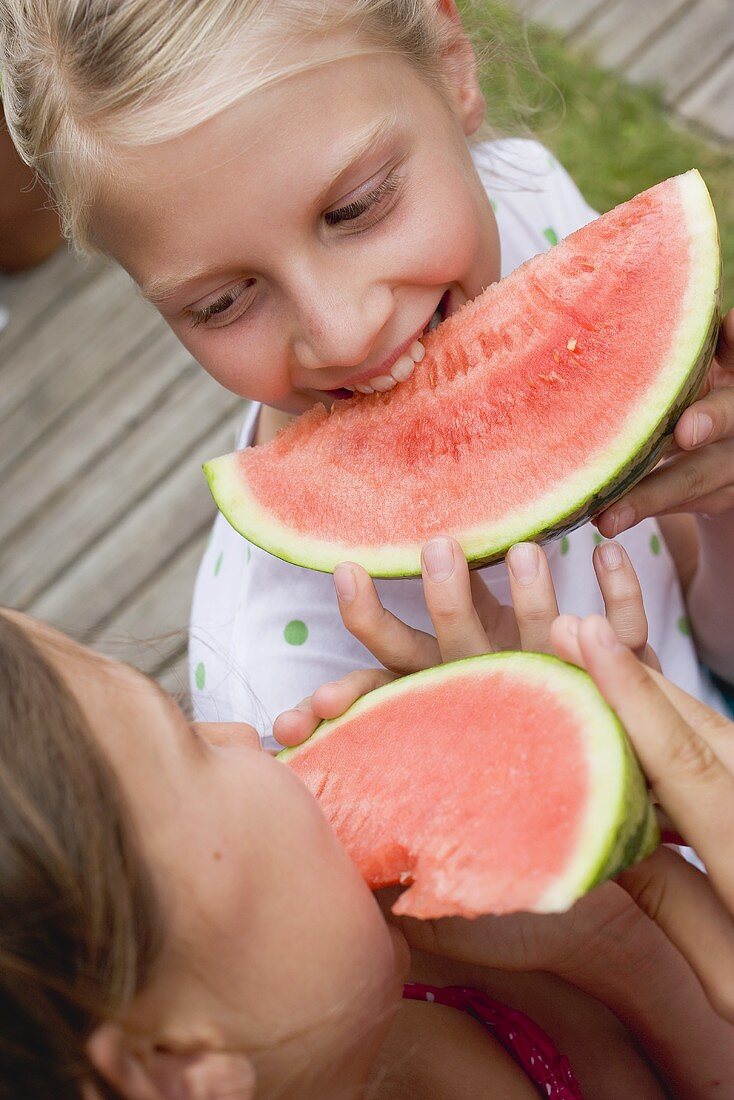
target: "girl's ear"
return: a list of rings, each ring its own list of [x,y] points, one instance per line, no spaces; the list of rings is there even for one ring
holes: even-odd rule
[[[117,1024],[105,1023],[96,1028],[87,1043],[87,1054],[97,1072],[127,1100],[223,1100],[254,1100],[256,1079],[253,1064],[246,1055],[204,1049],[183,1054],[158,1049],[152,1044],[144,1045],[128,1036]],[[98,1100],[93,1089],[86,1089],[85,1096],[91,1100]]]
[[[469,136],[477,131],[483,120],[486,107],[484,97],[479,86],[477,60],[472,46],[461,24],[461,19],[455,0],[436,0],[439,19],[449,24],[447,38],[444,48],[442,60],[443,75],[447,83],[454,108],[462,124],[465,135]]]

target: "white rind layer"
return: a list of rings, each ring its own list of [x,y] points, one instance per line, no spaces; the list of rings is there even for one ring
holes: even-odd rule
[[[649,444],[665,436],[689,399],[692,378],[696,388],[712,357],[720,305],[720,252],[716,217],[706,185],[697,170],[692,170],[676,178],[686,218],[686,236],[689,243],[691,277],[667,358],[660,366],[656,381],[642,401],[636,403],[614,439],[607,442],[603,450],[544,496],[535,498],[530,505],[505,515],[500,524],[487,523],[455,533],[471,564],[478,565],[498,559],[515,541],[545,541],[575,528],[625,490],[653,464],[658,452]],[[420,575],[420,544],[413,543],[383,547],[322,540],[291,529],[260,505],[239,473],[235,454],[211,460],[203,466],[215,501],[232,526],[251,541],[281,559],[329,573],[344,560],[360,562],[374,577]],[[649,460],[636,464],[637,457],[649,453]],[[631,468],[634,476],[625,477]]]
[[[336,733],[340,727],[402,694],[464,676],[469,678],[496,673],[518,677],[526,691],[532,693],[534,684],[558,697],[562,704],[571,705],[582,722],[590,788],[585,811],[579,824],[575,848],[563,872],[557,875],[533,907],[534,912],[563,912],[594,885],[647,855],[659,844],[659,833],[643,777],[621,724],[586,672],[553,657],[536,653],[500,652],[464,659],[409,675],[363,696],[341,718],[323,722],[308,741],[296,748],[283,750],[277,757],[292,766],[315,742]],[[439,898],[437,912],[427,912],[422,903],[418,915],[424,918],[447,916],[454,912],[469,916],[465,903],[451,909],[448,898],[443,905]],[[383,777],[379,761],[375,761],[375,782],[380,784],[380,798],[384,800],[389,779],[389,760]],[[411,915],[411,887],[396,902],[395,912]],[[394,791],[396,799],[404,797],[404,792]],[[359,745],[354,746],[355,757],[359,754]]]

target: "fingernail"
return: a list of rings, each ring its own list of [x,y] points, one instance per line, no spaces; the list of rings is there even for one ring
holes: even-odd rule
[[[344,603],[350,603],[356,595],[356,580],[353,568],[347,564],[338,564],[334,571],[334,582],[339,600]]]
[[[612,650],[616,650],[622,647],[613,629],[606,619],[600,618],[596,627],[596,633],[597,641],[605,648]]]
[[[613,535],[616,535],[625,530],[632,525],[635,519],[635,513],[633,508],[629,505],[625,505],[612,514]]]
[[[453,548],[452,543],[447,539],[442,537],[431,540],[423,549],[423,560],[427,574],[433,581],[442,582],[448,579],[452,574],[454,570]]]
[[[615,570],[621,566],[623,562],[623,556],[619,545],[613,542],[607,542],[600,545],[597,551],[604,567],[609,570]]]
[[[519,543],[511,548],[508,555],[508,563],[514,578],[520,584],[525,586],[534,582],[538,576],[539,566],[539,555],[537,546],[532,543]]]
[[[692,446],[695,447],[705,442],[709,437],[713,430],[713,422],[710,416],[704,413],[700,413],[695,415],[693,419],[692,436]]]

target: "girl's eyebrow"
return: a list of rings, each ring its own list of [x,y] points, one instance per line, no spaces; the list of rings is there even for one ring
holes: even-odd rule
[[[397,111],[393,110],[376,125],[356,136],[343,152],[349,160],[323,188],[315,200],[315,205],[322,205],[330,196],[335,194],[343,181],[356,171],[361,161],[368,155],[372,155],[391,140],[399,126],[400,120]],[[208,265],[200,270],[184,275],[154,278],[140,288],[142,295],[153,304],[161,304],[183,290],[188,284],[219,275],[221,271],[220,265]]]

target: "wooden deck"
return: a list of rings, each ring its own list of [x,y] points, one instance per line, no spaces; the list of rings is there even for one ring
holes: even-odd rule
[[[153,311],[139,297],[124,272],[98,262],[83,267],[64,248],[36,272],[0,284],[0,304],[10,308],[10,324],[0,336],[0,603],[28,610],[145,668],[174,690],[185,686],[186,630],[193,579],[215,510],[199,468],[201,461],[231,448],[244,407],[203,374]],[[603,65],[618,67],[632,80],[662,81],[672,107],[727,141],[734,139],[734,0],[516,0],[527,17],[561,28],[574,41],[594,46]]]
[[[123,271],[98,262],[84,267],[62,248],[38,271],[3,284],[2,298],[10,310],[10,324],[0,337],[0,602],[27,610],[146,669],[174,689],[185,684],[186,629],[194,575],[215,510],[200,469],[201,461],[231,448],[244,403],[221,389],[200,370],[151,308],[142,301]]]
[[[734,143],[734,0],[510,0],[529,20],[561,30],[573,44],[591,47],[600,65],[618,71],[631,82],[657,85],[670,108],[688,122],[698,126],[719,142]]]

